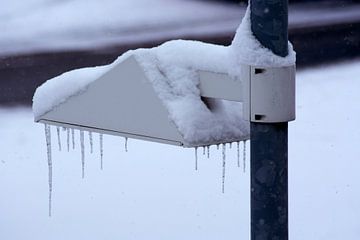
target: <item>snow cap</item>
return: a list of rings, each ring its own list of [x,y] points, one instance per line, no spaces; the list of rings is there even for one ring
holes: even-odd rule
[[[248,65],[260,67],[274,67],[291,66],[295,64],[296,60],[296,54],[291,43],[288,41],[288,54],[286,57],[282,57],[275,54],[269,49],[263,46],[256,38],[252,32],[251,27],[250,12],[250,5],[249,5],[240,25],[237,30],[234,38],[230,47],[230,53],[233,59],[235,65],[243,64]]]

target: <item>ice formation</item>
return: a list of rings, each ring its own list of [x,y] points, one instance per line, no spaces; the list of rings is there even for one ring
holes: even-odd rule
[[[245,174],[246,168],[246,141],[243,141],[243,171]]]
[[[82,171],[82,178],[86,177],[85,176],[85,152],[84,135],[84,131],[82,130],[80,130],[80,141],[81,151],[81,155]]]
[[[51,217],[52,203],[52,163],[51,144],[51,129],[49,125],[45,124],[44,126],[45,128],[46,146],[47,150],[48,166],[48,184],[49,188],[48,203],[48,207],[49,217]]]
[[[198,151],[197,153],[198,147],[196,147],[194,148],[195,154],[195,169],[197,172],[198,168]]]
[[[58,142],[59,151],[61,151],[62,148],[61,143],[60,131],[60,127],[56,127],[57,132],[57,136]]]
[[[226,162],[226,144],[222,144],[222,193],[225,193],[225,178]]]
[[[237,142],[237,166],[240,167],[240,142]]]
[[[173,122],[184,139],[186,144],[190,146],[199,145],[207,145],[219,142],[231,142],[249,138],[249,123],[243,120],[241,103],[232,102],[221,100],[216,100],[217,110],[210,110],[202,100],[200,95],[198,70],[202,70],[227,74],[233,77],[237,77],[240,64],[263,66],[287,66],[295,63],[295,54],[290,43],[289,47],[289,55],[285,58],[277,56],[261,45],[250,31],[249,8],[237,31],[235,38],[230,46],[222,46],[193,41],[176,40],[167,42],[157,47],[149,49],[140,49],[126,52],[110,65],[100,67],[80,69],[65,73],[46,82],[36,90],[33,100],[33,110],[36,117],[40,117],[66,101],[72,96],[80,94],[86,90],[87,86],[109,70],[132,55],[143,69],[150,83],[168,112],[169,119]]]
[[[90,131],[88,132],[89,136],[90,149],[90,153],[93,153],[93,139],[92,132]]]
[[[66,129],[67,133],[67,150],[69,153],[70,147],[70,129],[68,128]]]
[[[103,170],[103,134],[100,133],[99,135],[99,139],[100,153],[100,169]]]
[[[75,135],[74,131],[76,130],[72,129],[71,128],[72,140],[72,148],[75,149]]]
[[[124,148],[126,153],[127,151],[128,153],[128,139],[129,138],[125,137]]]

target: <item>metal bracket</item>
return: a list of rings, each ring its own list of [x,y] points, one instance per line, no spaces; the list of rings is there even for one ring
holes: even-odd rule
[[[262,68],[251,66],[246,66],[242,66],[244,89],[244,115],[245,119],[254,122],[272,123],[279,122],[287,122],[295,120],[295,66],[282,67],[276,68]]]
[[[243,102],[244,117],[247,121],[268,123],[279,122],[287,122],[295,120],[295,66],[282,67],[276,68],[263,68],[245,65],[241,65],[239,80],[226,74],[203,71],[199,71],[200,79],[200,88],[201,96],[213,98],[218,98],[232,101]]]

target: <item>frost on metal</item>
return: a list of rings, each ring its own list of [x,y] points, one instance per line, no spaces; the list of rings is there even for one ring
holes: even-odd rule
[[[123,63],[132,56],[142,69],[157,96],[167,111],[169,120],[174,123],[178,131],[184,139],[185,145],[193,146],[198,145],[205,145],[249,139],[249,123],[242,118],[242,103],[226,101],[219,99],[214,100],[215,108],[209,109],[205,102],[201,98],[199,86],[199,71],[206,71],[225,74],[237,79],[240,64],[267,66],[285,66],[295,64],[295,54],[289,44],[289,56],[284,58],[278,57],[258,43],[250,31],[249,8],[230,47],[208,44],[196,41],[190,41],[178,40],[167,42],[157,47],[149,49],[139,49],[126,52],[110,65],[100,67],[80,69],[65,73],[46,82],[36,90],[33,100],[34,117],[38,119],[43,115],[51,111],[55,108],[68,101],[71,97],[80,95],[85,92],[90,85],[113,68]]]

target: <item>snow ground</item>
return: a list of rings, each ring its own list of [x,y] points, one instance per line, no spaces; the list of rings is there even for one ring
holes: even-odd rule
[[[48,219],[47,190],[47,168],[44,130],[42,125],[33,123],[31,109],[19,108],[0,108],[0,144],[1,148],[0,165],[0,239],[14,240],[25,239],[79,239],[249,239],[249,170],[244,174],[236,165],[236,148],[227,151],[227,161],[225,194],[221,194],[221,151],[216,151],[216,147],[211,147],[211,160],[199,153],[199,172],[194,172],[194,151],[160,144],[130,140],[128,153],[124,152],[123,139],[105,135],[104,142],[105,154],[103,171],[99,170],[100,164],[98,147],[90,156],[88,141],[87,148],[85,180],[81,179],[81,164],[78,131],[75,151],[57,151],[56,130],[52,129],[54,176],[53,207],[53,217]],[[360,222],[358,218],[360,211],[360,183],[359,179],[360,131],[356,124],[360,123],[360,109],[358,89],[360,89],[360,60],[299,71],[297,79],[297,120],[289,125],[290,230],[291,240],[358,240],[360,233]],[[63,131],[63,149],[66,142]]]

